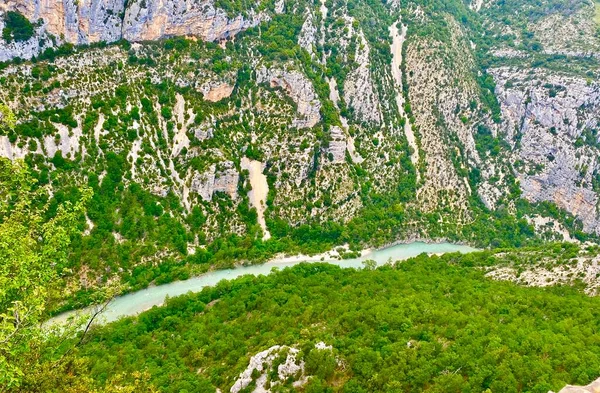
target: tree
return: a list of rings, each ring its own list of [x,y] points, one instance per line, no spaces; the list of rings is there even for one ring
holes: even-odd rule
[[[15,41],[19,42],[28,40],[34,35],[35,31],[34,26],[24,15],[19,12],[13,11],[8,11],[4,16],[4,22],[5,26],[2,32],[2,37],[5,41],[10,42]]]
[[[376,261],[371,259],[367,259],[362,262],[363,268],[365,270],[375,270],[377,267],[377,263]]]
[[[0,132],[4,128],[9,130],[13,130],[16,125],[16,118],[14,114],[10,108],[6,104],[0,103]]]
[[[42,188],[35,188],[35,183],[23,162],[0,159],[0,391],[12,391],[34,379],[43,380],[57,360],[53,353],[47,356],[48,344],[53,342],[52,332],[41,328],[49,302],[65,295],[65,289],[60,287],[60,278],[65,272],[70,238],[76,231],[78,219],[84,210],[84,204],[92,197],[89,189],[81,189],[81,199],[73,204],[67,202],[60,206],[52,218],[46,220],[47,206],[47,191]],[[69,328],[63,334],[73,333]]]

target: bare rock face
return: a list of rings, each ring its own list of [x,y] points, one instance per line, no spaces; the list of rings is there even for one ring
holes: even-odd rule
[[[360,119],[367,122],[371,122],[377,124],[381,123],[381,113],[379,100],[375,91],[373,82],[371,77],[369,55],[370,57],[370,49],[367,41],[362,32],[358,36],[361,43],[357,48],[355,56],[358,67],[349,73],[344,85],[344,97],[349,106],[353,108]]]
[[[311,376],[305,375],[305,361],[300,357],[301,353],[298,348],[286,346],[275,345],[267,349],[258,353],[251,357],[247,368],[243,371],[230,389],[230,393],[238,393],[245,390],[248,386],[254,382],[255,386],[252,391],[258,393],[270,393],[272,388],[285,382],[292,377],[294,381],[291,386],[298,388],[306,384]],[[315,351],[332,351],[333,347],[322,342],[320,342],[315,345]],[[273,364],[278,357],[285,358],[284,362],[278,362],[276,370]]]
[[[584,230],[598,233],[600,226],[597,209],[598,195],[593,185],[600,166],[597,158],[599,153],[598,135],[600,112],[600,84],[578,77],[538,70],[533,73],[518,69],[500,68],[492,71],[497,83],[497,94],[502,110],[505,140],[514,147],[511,162],[522,163],[516,170],[524,197],[532,201],[551,201],[576,216],[583,222]]]
[[[275,359],[279,356],[281,352],[287,351],[286,361],[278,366],[277,375],[279,381],[271,381],[271,385],[281,383],[280,381],[284,381],[289,377],[293,377],[298,373],[304,371],[304,361],[295,359],[299,353],[298,349],[285,346],[275,345],[264,351],[258,353],[251,358],[247,368],[236,381],[229,391],[232,393],[237,393],[245,389],[253,380],[253,374],[259,373],[260,375],[256,381],[255,392],[271,392],[267,385],[267,373],[271,367]]]
[[[201,141],[207,139],[209,139],[213,137],[214,130],[212,127],[206,126],[198,126],[192,130],[196,138]]]
[[[133,0],[129,2],[122,0],[8,0],[0,4],[0,16],[6,11],[15,10],[23,14],[33,23],[41,20],[41,26],[37,28],[35,36],[26,42],[8,43],[0,39],[0,61],[5,61],[17,57],[28,59],[39,54],[47,47],[66,42],[78,45],[99,42],[114,42],[124,38],[131,41],[148,41],[170,36],[196,36],[207,41],[225,40],[250,27],[254,26],[270,18],[265,12],[256,13],[250,9],[247,17],[239,16],[231,18],[222,10],[215,7],[213,0]],[[277,4],[280,10],[283,2]]]
[[[35,31],[35,35],[27,41],[17,42],[7,42],[0,38],[0,61],[5,62],[18,57],[24,59],[29,59],[38,54],[47,48],[52,47],[54,44],[45,31],[44,26],[40,27],[37,27]],[[3,12],[0,11],[0,31],[4,30],[4,23]],[[2,5],[0,5],[0,10],[2,9]]]
[[[206,201],[211,201],[215,192],[223,192],[227,194],[233,199],[237,199],[237,190],[239,178],[239,174],[235,167],[234,163],[230,161],[226,161],[219,164],[220,168],[217,170],[217,165],[213,164],[207,171],[201,174],[196,173],[192,178],[190,189],[190,191],[198,194]]]
[[[226,83],[208,83],[203,85],[201,89],[205,100],[212,102],[217,102],[225,98],[230,97],[235,87]]]
[[[320,114],[321,104],[317,96],[313,86],[306,76],[296,70],[288,71],[284,70],[267,68],[263,66],[257,72],[256,78],[258,83],[267,83],[273,88],[282,88],[292,99],[297,106],[297,112],[298,116],[292,121],[292,126],[299,129],[306,128],[311,128],[317,124],[321,118]]]
[[[85,44],[102,41],[111,42],[121,39],[121,20],[120,16],[124,10],[124,0],[66,0],[62,1],[54,0],[47,1],[43,0],[8,0],[4,10],[16,10],[22,13],[32,22],[42,19],[44,31],[66,42],[77,44]]]
[[[154,40],[167,36],[181,36],[190,35],[197,36],[206,41],[215,41],[227,39],[248,28],[254,26],[268,18],[266,14],[256,14],[250,11],[248,18],[240,16],[230,19],[225,11],[216,8],[212,0],[197,1],[193,0],[169,0],[165,1],[147,0],[136,0],[128,4],[123,23],[123,38],[132,41],[141,41]]]
[[[278,14],[283,14],[285,11],[285,1],[283,0],[277,0],[275,4],[275,13]]]
[[[0,38],[0,61],[6,61],[16,57],[28,59],[38,55],[47,48],[67,42],[77,45],[98,42],[113,42],[121,39],[121,16],[124,11],[124,0],[118,0],[29,0],[9,0],[0,6],[0,17],[3,11],[15,10],[23,14],[33,23],[41,22],[37,28],[33,37],[26,41],[8,43]],[[4,22],[0,22],[1,28]]]
[[[304,23],[301,30],[298,38],[298,42],[299,46],[305,49],[309,53],[313,56],[315,55],[314,47],[317,42],[317,30],[312,12],[308,9],[307,9]]]
[[[54,126],[57,130],[57,135],[61,136],[58,140],[53,136],[45,136],[43,144],[48,157],[53,157],[57,152],[61,153],[63,157],[68,157],[72,158],[81,150],[80,139],[82,135],[82,130],[78,127],[71,131],[69,128],[61,124],[54,124]]]
[[[347,142],[346,137],[343,131],[340,127],[336,126],[332,126],[330,131],[330,135],[332,140],[329,142],[329,146],[326,152],[331,155],[331,163],[341,163],[345,162],[345,155],[347,147]]]
[[[28,152],[26,148],[20,148],[12,144],[7,136],[2,135],[0,138],[0,157],[4,157],[12,160],[17,159],[23,159]]]
[[[559,391],[558,393],[600,393],[600,378],[586,386],[575,386],[569,385]],[[553,392],[548,392],[551,393]]]
[[[77,24],[77,27],[69,25],[69,31],[73,32],[72,37],[65,37],[70,43],[84,44],[103,41],[108,42],[113,42],[121,39],[121,20],[120,16],[124,11],[124,4],[123,0],[72,0],[76,5],[69,8],[70,12],[68,21]],[[72,15],[76,17],[70,21]]]

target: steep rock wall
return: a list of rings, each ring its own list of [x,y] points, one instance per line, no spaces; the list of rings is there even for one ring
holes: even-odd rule
[[[122,16],[125,4],[123,0],[16,0],[9,0],[6,4],[0,7],[3,11],[10,10],[16,10],[20,12],[33,22],[43,20],[44,31],[58,38],[63,41],[75,44],[85,44],[102,41],[111,42],[121,39],[121,32]]]
[[[192,0],[181,1],[137,0],[127,2],[123,0],[9,0],[0,5],[0,20],[5,11],[19,11],[33,23],[41,22],[33,37],[25,42],[8,43],[0,38],[0,61],[5,61],[17,57],[28,59],[41,53],[45,48],[67,43],[79,45],[101,42],[114,42],[123,38],[132,41],[148,41],[170,36],[196,36],[206,41],[217,41],[227,39],[269,18],[266,12],[256,13],[252,10],[247,11],[247,16],[240,15],[230,18],[225,11],[215,7],[213,0],[196,1]]]
[[[517,68],[503,67],[491,71],[497,82],[497,93],[502,109],[504,138],[513,148],[511,160],[514,164],[524,197],[534,202],[550,201],[579,218],[582,222],[586,231],[595,232],[599,231],[597,180],[599,165],[597,158],[600,151],[598,135],[600,112],[600,84],[582,78],[561,73],[538,70],[534,72]]]
[[[180,1],[176,0],[160,1],[137,0],[130,3],[127,8],[123,22],[123,38],[132,41],[145,41],[154,40],[167,36],[181,36],[190,35],[197,36],[206,41],[216,41],[229,38],[250,27],[255,26],[263,20],[267,19],[267,15],[250,12],[249,17],[239,16],[230,19],[224,11],[215,7],[213,0],[196,1],[192,0]]]

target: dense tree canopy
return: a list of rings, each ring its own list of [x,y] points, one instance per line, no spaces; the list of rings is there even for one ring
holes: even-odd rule
[[[89,192],[85,191],[82,200],[74,205],[66,204],[58,207],[54,215],[50,219],[46,219],[47,195],[43,189],[32,190],[33,182],[28,171],[22,162],[13,163],[6,159],[0,159],[0,262],[0,344],[0,385],[9,387],[18,386],[28,379],[28,375],[38,364],[36,348],[43,340],[39,325],[46,309],[47,303],[53,298],[64,295],[66,288],[60,288],[58,278],[63,274],[68,252],[67,248],[71,236],[75,230],[78,217],[82,212],[85,201],[89,198]]]
[[[19,42],[28,40],[34,35],[34,25],[22,14],[15,11],[7,11],[4,16],[4,28],[2,32],[2,38],[8,42],[15,41]]]
[[[167,300],[167,305],[98,329],[84,352],[93,378],[102,383],[115,373],[143,370],[150,373],[152,382],[163,392],[214,392],[216,387],[228,392],[235,379],[246,367],[251,356],[274,345],[297,345],[307,357],[312,344],[323,341],[333,346],[336,357],[341,360],[333,373],[312,378],[306,392],[546,392],[560,389],[567,383],[587,384],[597,376],[600,365],[600,320],[598,298],[590,298],[569,287],[545,289],[519,287],[514,284],[487,279],[481,270],[459,265],[485,264],[489,255],[482,253],[467,256],[419,257],[401,264],[372,270],[342,269],[326,264],[303,264],[266,277],[245,277],[193,294]],[[282,390],[291,391],[291,384]]]

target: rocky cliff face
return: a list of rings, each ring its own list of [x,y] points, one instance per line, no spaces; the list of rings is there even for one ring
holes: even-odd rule
[[[241,31],[253,26],[268,18],[267,14],[251,12],[245,17],[241,15],[230,19],[226,12],[214,6],[214,1],[210,0],[197,1],[193,0],[179,1],[181,0],[156,1],[138,0],[136,1],[128,2],[122,25],[122,37],[131,41],[146,41],[155,40],[167,36],[196,36],[206,41],[217,41],[231,38]]]
[[[224,10],[216,8],[212,0],[197,1],[191,0],[184,1],[174,0],[165,1],[143,0],[132,1],[118,0],[9,0],[0,6],[0,13],[16,10],[24,15],[32,22],[42,21],[34,36],[25,43],[7,43],[0,39],[0,61],[4,61],[17,57],[28,59],[41,53],[45,48],[67,43],[79,45],[101,42],[114,42],[123,38],[132,41],[149,41],[170,36],[195,36],[207,41],[218,41],[227,39],[248,28],[270,18],[266,12],[257,13],[251,10],[244,16],[229,17]]]
[[[539,70],[531,72],[516,68],[496,68],[491,71],[497,82],[497,95],[502,107],[503,121],[502,130],[505,140],[513,147],[511,161],[516,164],[516,171],[524,196],[533,201],[551,201],[580,218],[586,231],[599,232],[598,209],[598,185],[597,178],[600,168],[597,159],[599,152],[600,84],[585,78],[558,72]]]
[[[121,0],[53,0],[49,1],[35,0],[30,1],[14,0],[9,0],[1,7],[2,11],[17,10],[27,17],[30,21],[35,22],[42,19],[42,29],[38,33],[38,38],[42,39],[44,33],[50,34],[61,41],[76,44],[87,44],[101,41],[110,42],[118,40],[122,37],[122,18],[125,2]]]

